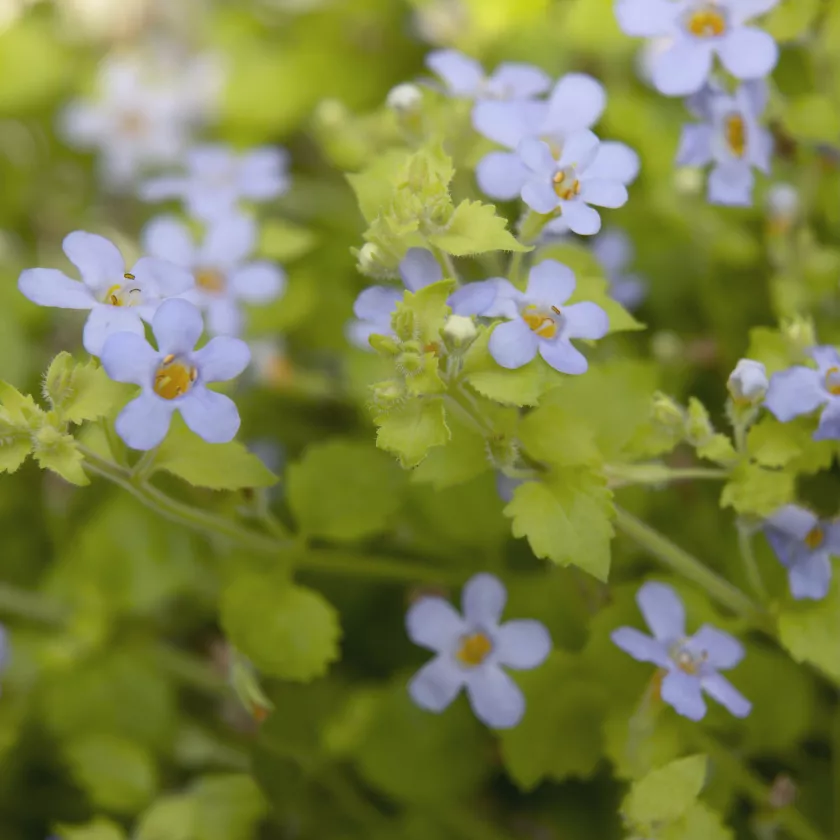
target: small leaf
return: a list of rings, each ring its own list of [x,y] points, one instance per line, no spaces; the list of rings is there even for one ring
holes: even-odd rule
[[[730,439],[726,435],[719,433],[715,433],[701,443],[696,446],[697,454],[702,458],[724,465],[730,465],[738,460],[738,456]]]
[[[77,364],[69,353],[61,352],[51,363],[44,380],[44,395],[48,399],[64,421],[77,424],[107,416],[126,398],[129,392],[125,386],[111,380],[97,362],[92,359],[85,364]]]
[[[767,415],[749,430],[747,441],[747,447],[750,455],[762,466],[772,468],[784,467],[800,454],[802,450],[801,442],[798,438],[797,429],[790,424],[782,424],[772,417]]]
[[[84,457],[80,451],[74,438],[47,422],[42,427],[34,437],[34,447],[33,456],[41,466],[55,472],[69,482],[79,486],[85,486],[91,482],[83,470]]]
[[[531,250],[531,247],[520,244],[507,229],[507,220],[503,217],[496,215],[495,206],[475,201],[464,200],[457,206],[445,232],[429,236],[429,242],[449,254],[456,256],[484,253],[498,250],[523,252]]]
[[[190,794],[195,803],[196,818],[195,829],[195,840],[250,840],[255,836],[258,825],[268,814],[268,804],[256,783],[250,776],[243,774],[229,774],[214,776],[206,776],[191,787]]]
[[[380,414],[374,418],[378,428],[376,443],[379,448],[397,455],[403,467],[412,468],[421,463],[432,447],[445,445],[451,439],[443,403],[440,399],[413,399],[385,413]]]
[[[195,798],[187,794],[164,796],[152,804],[141,816],[135,831],[135,840],[194,840],[197,811]]]
[[[31,396],[21,394],[17,389],[5,382],[0,381],[0,404],[5,410],[5,415],[7,422],[22,430],[34,430],[39,427],[42,422],[45,413],[34,401]]]
[[[644,829],[656,824],[674,822],[684,815],[695,803],[704,785],[707,771],[707,758],[703,755],[695,755],[674,761],[653,771],[633,785],[622,806],[622,813],[631,824]]]
[[[667,826],[658,836],[661,840],[733,840],[735,833],[724,824],[720,815],[701,802],[697,800],[679,820]]]
[[[740,464],[732,473],[729,481],[724,487],[721,497],[721,507],[731,507],[740,514],[750,514],[766,518],[784,504],[794,501],[795,495],[795,474],[779,470],[769,470],[753,464]]]
[[[402,301],[398,302],[392,317],[392,323],[395,333],[404,341],[417,341],[420,345],[420,350],[426,350],[427,346],[440,343],[440,332],[451,310],[446,302],[454,287],[454,281],[445,279],[422,288],[414,293],[406,291]]]
[[[19,429],[10,421],[8,413],[0,407],[0,472],[6,472],[13,473],[22,465],[32,448],[31,436],[27,431]]]
[[[809,93],[792,99],[789,105],[785,117],[785,124],[791,135],[800,140],[835,143],[840,132],[840,116],[829,97],[815,93]]]
[[[840,582],[835,578],[828,596],[820,602],[805,601],[786,604],[780,612],[778,622],[780,639],[784,647],[797,662],[808,662],[816,666],[840,685],[840,611]]]
[[[530,456],[536,460],[567,467],[596,464],[603,460],[594,441],[594,435],[592,427],[580,418],[569,413],[559,406],[549,405],[539,407],[529,413],[521,422],[518,435],[520,442]]]
[[[109,820],[100,817],[84,825],[58,825],[56,830],[61,840],[125,840],[126,835],[121,827]]]
[[[487,448],[484,437],[451,417],[447,420],[452,434],[451,445],[444,448],[433,448],[423,462],[412,471],[411,480],[416,483],[429,483],[436,491],[467,482],[491,468],[488,456]]]
[[[366,222],[372,223],[387,206],[393,194],[397,177],[406,163],[409,154],[402,150],[389,150],[376,157],[373,163],[361,173],[346,175],[347,179],[355,193],[362,214]]]

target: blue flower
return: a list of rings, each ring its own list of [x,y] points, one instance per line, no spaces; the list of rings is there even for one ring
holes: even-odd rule
[[[832,574],[830,557],[840,555],[840,523],[818,519],[812,512],[795,505],[785,505],[766,520],[764,533],[778,559],[787,570],[791,594],[796,599],[820,600],[828,595]]]
[[[524,293],[502,278],[471,284],[463,288],[457,301],[460,314],[475,314],[487,317],[503,317],[510,320],[495,327],[489,339],[489,352],[498,364],[509,369],[519,368],[531,361],[538,352],[550,366],[562,373],[582,375],[588,368],[587,360],[571,343],[571,339],[598,339],[606,335],[609,327],[608,317],[602,308],[591,302],[564,305],[575,289],[576,282],[573,272],[567,267],[554,260],[545,260],[531,268],[527,288]],[[488,289],[496,295],[491,305],[487,305]]]
[[[704,122],[684,125],[677,157],[677,164],[700,167],[714,164],[708,180],[708,198],[711,203],[734,206],[751,206],[754,181],[752,167],[769,174],[774,139],[769,131],[759,125],[758,120],[766,105],[768,85],[762,80],[755,80],[740,85],[732,96],[715,86],[708,86],[688,100],[688,108]]]
[[[538,139],[547,142],[555,157],[559,156],[568,137],[583,130],[590,129],[597,121],[605,108],[606,94],[601,84],[586,74],[571,73],[558,80],[547,101],[526,101],[504,102],[486,100],[475,104],[472,115],[473,126],[479,133],[510,150],[490,152],[477,164],[476,176],[480,189],[487,195],[498,200],[510,200],[519,196],[529,172],[514,151],[524,139]],[[594,166],[603,166],[618,174],[624,184],[631,183],[638,173],[639,159],[635,152],[621,142],[602,142]]]
[[[817,429],[813,436],[815,440],[840,439],[840,356],[835,348],[830,346],[823,346],[812,349],[811,355],[817,365],[816,369],[803,366],[795,366],[772,375],[764,404],[779,421],[788,422],[798,416],[808,414],[825,405]]]
[[[768,75],[778,61],[778,48],[772,37],[762,30],[746,25],[748,21],[776,6],[780,0],[617,0],[615,8],[620,27],[627,35],[649,38],[671,38],[671,46],[651,57],[651,74],[654,85],[661,93],[672,96],[683,96],[697,92],[707,80],[713,67],[713,57],[717,54],[726,70],[738,79],[757,79]]]
[[[214,338],[199,350],[193,350],[204,329],[200,310],[186,300],[172,299],[163,303],[154,315],[151,326],[158,345],[157,351],[142,337],[133,333],[117,333],[106,340],[101,356],[103,368],[112,380],[140,385],[142,393],[124,408],[116,420],[116,431],[129,447],[140,450],[152,449],[163,441],[168,431],[173,413],[178,410],[191,430],[210,443],[225,443],[233,439],[240,425],[238,410],[232,400],[207,388],[207,384],[231,379],[243,372],[250,360],[250,352],[246,343],[238,339],[222,336]]]
[[[624,231],[613,228],[604,231],[594,238],[592,248],[594,255],[605,271],[610,284],[610,296],[628,309],[634,309],[642,303],[647,293],[647,282],[636,274],[627,272],[627,268],[634,255],[633,243]]]
[[[491,728],[509,728],[518,724],[524,715],[525,701],[521,691],[502,667],[525,670],[536,668],[547,658],[552,646],[550,635],[543,624],[535,620],[516,620],[500,624],[507,594],[501,582],[493,575],[484,573],[473,576],[465,585],[462,595],[463,617],[446,601],[438,597],[423,597],[412,605],[405,618],[409,638],[417,644],[438,654],[413,677],[408,687],[411,698],[421,708],[438,713],[445,710],[464,686],[475,715]]]
[[[432,51],[426,57],[426,65],[443,80],[451,96],[474,99],[511,100],[530,99],[546,92],[551,84],[550,78],[540,69],[529,64],[504,62],[488,77],[478,61],[454,49]]]
[[[639,661],[653,663],[665,671],[661,686],[661,697],[681,715],[696,721],[702,719],[706,712],[704,692],[726,708],[737,717],[746,717],[753,707],[719,671],[734,668],[744,657],[744,648],[734,637],[709,625],[704,625],[691,637],[686,636],[684,606],[675,591],[664,583],[648,582],[639,589],[636,600],[652,635],[648,636],[631,627],[621,627],[612,632],[611,639],[617,646]]]
[[[620,169],[597,162],[600,141],[593,132],[585,130],[568,137],[559,158],[555,158],[548,144],[539,140],[525,139],[518,145],[517,154],[530,173],[521,191],[522,200],[537,213],[547,214],[559,209],[564,222],[575,234],[590,235],[599,232],[601,225],[600,215],[590,204],[617,209],[628,201],[627,189],[622,182]]]
[[[762,400],[766,394],[769,385],[764,364],[755,360],[740,359],[735,368],[728,378],[727,387],[734,403],[740,406],[754,405]]]

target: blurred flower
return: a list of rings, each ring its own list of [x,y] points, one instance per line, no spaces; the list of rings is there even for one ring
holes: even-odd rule
[[[496,473],[495,480],[497,493],[501,500],[509,504],[513,498],[515,490],[525,481],[524,479],[511,477],[500,471]]]
[[[549,654],[552,646],[550,635],[543,624],[535,620],[516,620],[500,624],[507,594],[501,582],[493,575],[482,573],[472,577],[465,586],[462,595],[463,617],[446,601],[438,597],[424,597],[414,603],[407,612],[406,621],[408,636],[414,643],[434,651],[437,655],[414,676],[408,687],[411,698],[419,707],[435,712],[444,711],[464,686],[476,717],[492,728],[511,728],[520,722],[525,710],[525,700],[519,688],[502,667],[527,671],[539,666]]]
[[[63,251],[79,271],[83,282],[73,280],[57,269],[38,268],[22,271],[18,283],[19,289],[28,299],[39,305],[69,309],[90,310],[83,334],[84,348],[93,355],[99,355],[106,337],[117,332],[129,332],[142,336],[145,330],[141,319],[150,320],[163,299],[182,294],[193,287],[194,281],[188,272],[166,261],[149,257],[141,258],[128,273],[122,255],[114,244],[104,237],[76,230],[63,239]]]
[[[669,47],[651,58],[650,69],[654,86],[664,95],[681,96],[697,92],[707,80],[712,69],[714,54],[718,55],[726,70],[739,79],[755,79],[767,76],[778,60],[778,47],[770,34],[746,24],[749,20],[775,7],[780,0],[617,0],[616,11],[619,25],[626,34],[637,37],[652,38],[670,37],[674,40]]]
[[[749,359],[741,359],[728,379],[727,386],[734,403],[741,405],[749,405],[763,400],[769,385],[765,365],[760,362]]]
[[[142,234],[144,250],[152,256],[167,260],[190,271],[195,276],[195,287],[183,296],[206,312],[208,331],[218,335],[240,335],[243,327],[242,304],[266,304],[281,295],[285,288],[286,278],[282,267],[267,261],[248,261],[256,246],[258,230],[254,219],[238,214],[233,214],[225,218],[217,218],[207,227],[202,244],[196,245],[187,225],[170,216],[157,217],[147,225]]]
[[[594,255],[605,271],[610,284],[610,296],[628,309],[633,309],[641,304],[647,293],[647,283],[638,275],[625,271],[635,255],[631,238],[623,231],[613,228],[604,231],[592,240],[592,248]]]
[[[820,600],[827,596],[832,576],[830,557],[840,555],[840,523],[820,519],[811,512],[801,507],[790,504],[784,506],[767,518],[764,528],[765,535],[778,559],[787,570],[791,594],[796,599]]]
[[[165,176],[148,180],[140,189],[142,199],[153,202],[174,198],[183,200],[188,212],[196,218],[206,221],[228,216],[235,211],[240,200],[260,202],[276,198],[289,190],[288,153],[281,148],[261,147],[240,153],[222,145],[202,145],[187,151],[185,159],[186,174],[179,176]]]
[[[803,366],[795,366],[772,375],[764,404],[779,421],[788,422],[798,416],[810,413],[825,405],[818,427],[813,436],[815,440],[840,439],[840,356],[835,348],[830,346],[822,346],[811,349],[810,354],[817,365],[817,369]]]
[[[766,105],[767,85],[763,79],[742,83],[731,97],[716,85],[709,85],[686,101],[689,109],[704,122],[688,124],[683,127],[677,158],[677,165],[702,167],[714,162],[708,181],[708,199],[713,204],[751,206],[754,181],[752,167],[769,174],[774,139],[769,131],[759,125],[758,120]]]
[[[537,67],[522,63],[507,62],[500,64],[489,77],[478,61],[454,49],[432,51],[426,57],[426,65],[443,80],[450,95],[470,99],[513,100],[531,99],[544,93],[550,88],[551,81],[547,74]]]
[[[282,388],[290,386],[295,378],[295,370],[286,350],[285,342],[278,336],[273,338],[265,337],[249,341],[252,359],[251,369],[256,380],[262,384],[276,388]]]
[[[601,226],[600,215],[589,204],[613,208],[623,206],[628,200],[627,190],[622,181],[622,170],[611,161],[597,160],[600,141],[594,133],[584,130],[569,137],[559,158],[555,159],[548,145],[540,140],[526,139],[518,146],[517,153],[530,175],[521,190],[522,200],[532,209],[541,214],[551,213],[559,207],[563,221],[575,234],[586,235],[597,233]]]
[[[475,303],[472,313],[490,317],[505,317],[509,322],[496,326],[489,339],[489,352],[498,364],[509,369],[519,368],[531,361],[538,352],[550,366],[562,373],[583,374],[588,368],[587,360],[571,343],[571,339],[598,339],[606,335],[609,325],[607,316],[602,308],[591,302],[584,302],[563,306],[574,290],[576,284],[573,272],[567,267],[554,260],[545,260],[531,268],[526,292],[521,292],[506,280],[500,278],[467,286],[461,292],[477,286],[475,298],[460,297],[459,314],[470,314],[470,304]],[[495,290],[495,299],[488,308],[484,295],[488,288]]]
[[[193,350],[203,331],[201,312],[187,300],[168,300],[159,307],[152,321],[152,327],[158,346],[157,351],[140,335],[125,332],[112,335],[106,340],[101,356],[103,368],[112,380],[140,385],[143,392],[122,410],[116,421],[116,431],[129,447],[140,450],[152,449],[163,441],[168,431],[173,411],[180,411],[187,426],[208,443],[225,443],[233,439],[241,423],[235,403],[226,396],[207,389],[205,384],[232,379],[244,371],[250,360],[250,352],[245,342],[226,336],[214,338],[199,350]]]
[[[637,603],[652,634],[652,638],[631,627],[619,627],[611,635],[612,642],[638,661],[653,663],[666,671],[661,687],[661,698],[681,715],[696,721],[704,718],[706,707],[702,694],[706,693],[737,717],[746,717],[753,706],[717,671],[731,669],[741,661],[744,655],[743,646],[734,637],[709,625],[704,625],[691,637],[685,636],[685,617],[684,606],[675,591],[666,584],[648,582],[640,588],[636,597]]]
[[[765,199],[769,225],[769,232],[773,235],[781,235],[789,231],[799,215],[801,202],[798,190],[793,185],[786,183],[778,183],[773,185],[768,189]]]
[[[417,110],[422,102],[423,94],[419,87],[413,84],[404,83],[396,86],[390,90],[386,98],[386,103],[388,107],[397,112],[411,112]]]
[[[346,333],[348,340],[358,348],[370,350],[369,339],[372,334],[392,335],[391,318],[397,303],[403,299],[403,290],[386,286],[371,286],[360,293],[354,304],[354,313],[357,319],[348,323]],[[400,263],[399,272],[405,289],[414,292],[442,279],[443,275],[440,265],[432,253],[424,248],[409,248]]]

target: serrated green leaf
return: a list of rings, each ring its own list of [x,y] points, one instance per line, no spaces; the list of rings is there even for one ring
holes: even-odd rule
[[[362,214],[366,222],[372,223],[387,206],[392,197],[398,175],[402,171],[409,154],[403,150],[389,150],[377,156],[372,164],[361,173],[346,175],[347,179],[355,193]]]
[[[187,794],[180,794],[163,797],[154,802],[141,816],[135,830],[134,840],[194,840],[196,832],[195,828],[197,820],[197,804],[194,797]]]
[[[396,455],[404,468],[412,468],[421,463],[431,448],[446,445],[451,437],[442,400],[436,399],[412,399],[400,406],[374,417],[377,427],[377,447]]]
[[[84,825],[57,825],[57,832],[62,840],[125,840],[126,835],[121,827],[109,820],[100,817]]]
[[[610,565],[610,543],[614,532],[610,521],[613,511],[612,496],[602,475],[586,469],[560,469],[539,481],[527,481],[516,488],[512,499],[503,512],[512,519],[512,532],[515,537],[526,537],[533,552],[537,557],[549,559],[562,565],[574,564],[603,582],[607,579]]]
[[[632,825],[648,829],[655,824],[674,822],[686,814],[696,801],[704,785],[707,772],[707,759],[705,755],[694,755],[674,761],[653,771],[632,786],[622,805],[622,813]]]
[[[583,420],[566,411],[561,406],[549,405],[539,407],[529,413],[522,421],[519,427],[518,437],[527,454],[537,460],[563,467],[568,467],[597,464],[603,460],[595,442],[592,427]]]
[[[300,461],[290,466],[287,471],[287,499],[303,534],[335,540],[357,540],[384,530],[390,518],[400,509],[406,478],[392,459],[367,444],[341,440],[334,440],[309,447]]]
[[[262,257],[282,263],[288,263],[298,259],[311,251],[315,246],[318,240],[316,234],[308,229],[284,219],[272,218],[261,222],[258,252]]]
[[[419,343],[421,351],[440,342],[440,332],[450,311],[447,301],[454,287],[454,281],[445,279],[422,288],[414,293],[406,291],[403,300],[397,303],[392,318],[392,323],[395,333],[404,341],[414,341]]]
[[[31,435],[27,431],[17,428],[9,419],[6,411],[0,407],[0,472],[14,473],[23,463],[32,449]]]
[[[814,665],[840,685],[840,601],[840,582],[835,578],[828,596],[820,602],[805,601],[786,604],[780,611],[778,621],[780,639],[782,644],[797,662],[807,662]]]
[[[423,462],[412,471],[411,482],[431,484],[434,489],[438,490],[464,483],[491,469],[484,437],[450,416],[447,421],[451,432],[451,445],[444,448],[433,448]]]
[[[15,388],[6,382],[0,381],[0,405],[5,411],[5,416],[8,423],[22,430],[35,430],[42,422],[45,413],[35,402],[31,396],[22,394]]]
[[[658,836],[661,840],[733,840],[734,836],[733,831],[724,824],[721,816],[699,800],[694,803],[680,819],[664,828]]]
[[[64,421],[77,424],[107,416],[124,400],[128,393],[127,387],[111,380],[99,363],[92,359],[84,364],[77,364],[74,358],[68,352],[61,352],[50,365],[44,379],[44,394]]]
[[[221,622],[231,643],[252,661],[258,669],[269,675],[293,681],[307,682],[325,673],[330,663],[338,660],[340,631],[337,612],[320,594],[308,588],[294,585],[279,576],[269,576],[252,573],[246,573],[235,578],[221,596]]]
[[[78,486],[85,486],[91,482],[83,469],[84,457],[80,451],[74,438],[46,422],[33,438],[33,456],[42,468],[46,468],[56,473],[69,482]]]
[[[463,256],[500,250],[522,252],[531,250],[531,247],[520,244],[507,229],[507,219],[497,215],[495,206],[475,201],[464,200],[457,206],[445,231],[429,236],[429,243],[454,256]]]
[[[715,433],[696,447],[697,454],[702,458],[724,465],[732,464],[738,460],[738,456],[729,437],[720,433]]]
[[[196,809],[195,840],[251,840],[255,835],[258,825],[268,815],[268,804],[256,783],[250,776],[243,774],[229,774],[204,777],[191,787],[190,794],[194,801]]]
[[[749,430],[747,438],[747,447],[750,455],[759,465],[770,468],[779,468],[787,465],[802,452],[802,442],[799,429],[791,424],[783,424],[768,414]]]
[[[234,490],[245,488],[269,487],[277,482],[277,478],[256,455],[249,453],[244,445],[237,441],[221,444],[208,443],[193,433],[177,418],[173,418],[173,422],[167,437],[161,445],[154,460],[154,471],[163,470],[182,479],[195,486],[218,490]]]
[[[740,514],[748,514],[764,517],[768,516],[784,504],[794,501],[795,495],[795,474],[780,470],[769,470],[753,464],[741,464],[732,472],[730,480],[724,487],[721,497],[721,507],[731,507]]]

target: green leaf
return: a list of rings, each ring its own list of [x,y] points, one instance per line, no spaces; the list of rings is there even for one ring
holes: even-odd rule
[[[325,673],[330,663],[338,660],[340,629],[336,611],[319,593],[307,588],[291,584],[277,575],[273,576],[247,573],[235,578],[221,596],[221,622],[230,641],[264,673],[292,681],[307,682]]]
[[[346,175],[347,179],[355,193],[362,214],[366,222],[371,223],[385,210],[392,197],[398,175],[402,171],[409,154],[403,150],[389,150],[377,156],[372,164],[361,173]]]
[[[451,432],[451,445],[444,448],[433,448],[423,462],[412,471],[411,482],[431,484],[436,491],[464,483],[491,469],[484,437],[450,416],[448,422]]]
[[[16,427],[10,420],[8,413],[0,407],[0,472],[14,473],[23,463],[32,449],[32,441],[29,433]]]
[[[267,487],[277,483],[277,478],[256,455],[249,453],[243,444],[237,441],[221,444],[208,443],[190,431],[182,421],[173,417],[173,423],[155,458],[154,469],[169,472],[195,486],[218,490],[235,490],[243,488]]]
[[[70,483],[83,487],[91,482],[85,473],[82,466],[84,458],[78,447],[74,438],[57,428],[50,422],[46,422],[36,434],[33,441],[34,445],[33,456],[43,468],[47,468],[56,473]]]
[[[287,469],[287,499],[304,535],[336,540],[356,540],[382,531],[401,506],[405,477],[391,459],[367,444],[343,440],[335,440],[309,446],[301,460]]]
[[[606,581],[610,565],[610,542],[614,534],[610,519],[613,513],[612,496],[602,475],[586,469],[565,469],[559,470],[539,481],[527,481],[516,488],[512,499],[503,512],[513,520],[512,532],[515,537],[526,537],[533,552],[538,558],[546,558],[563,565],[573,564],[600,580]]]
[[[815,21],[820,8],[820,0],[783,0],[762,20],[760,26],[776,40],[783,43],[796,40],[805,35]]]
[[[421,463],[431,448],[444,445],[451,439],[442,399],[412,399],[397,407],[375,417],[375,422],[378,427],[377,436],[377,447],[396,455],[404,468],[412,468]]]
[[[142,747],[133,742],[113,734],[83,736],[73,740],[64,746],[64,754],[76,781],[86,792],[94,806],[113,813],[132,814],[146,806],[153,796],[157,786],[156,767],[150,754]]]
[[[779,468],[784,467],[802,453],[802,442],[799,429],[791,424],[782,424],[768,414],[749,430],[747,438],[747,446],[750,456],[761,466],[771,468]]]
[[[732,472],[730,480],[724,487],[721,497],[721,507],[731,507],[740,514],[750,514],[762,517],[766,517],[783,505],[795,500],[795,475],[786,471],[765,469],[753,464],[741,464]]]
[[[317,243],[317,237],[315,233],[303,227],[283,219],[273,218],[262,221],[260,225],[260,239],[257,251],[264,258],[283,263],[293,262],[311,251]]]
[[[653,771],[632,786],[622,805],[622,813],[631,824],[644,829],[660,823],[671,823],[681,818],[694,805],[705,783],[707,771],[707,758],[703,755],[694,755],[674,761]]]
[[[594,773],[600,761],[603,747],[601,733],[602,719],[608,698],[599,685],[591,680],[572,656],[556,650],[540,668],[516,676],[526,698],[528,712],[517,727],[502,731],[500,737],[503,758],[508,773],[522,790],[530,791],[545,779],[563,781],[570,777],[587,778]]]
[[[785,648],[796,661],[810,663],[818,668],[840,685],[840,601],[840,581],[835,577],[829,595],[820,602],[801,601],[787,604],[781,609],[778,620],[780,640]]]
[[[594,440],[593,428],[581,418],[569,413],[559,406],[549,405],[539,407],[529,413],[521,422],[518,434],[519,439],[528,454],[534,459],[563,467],[568,467],[598,464],[602,459]]]
[[[109,820],[100,817],[82,826],[76,825],[60,825],[55,828],[61,840],[125,840],[126,835],[121,827]]]
[[[77,364],[72,356],[66,352],[61,352],[51,363],[44,380],[44,395],[65,422],[77,424],[107,416],[124,400],[129,392],[126,386],[111,380],[99,363],[92,359],[84,364]]]
[[[435,345],[440,342],[440,332],[450,311],[447,301],[454,287],[454,281],[445,279],[422,288],[414,293],[406,291],[403,300],[397,303],[392,319],[392,325],[397,336],[405,342],[413,341],[420,345],[415,349],[420,353],[430,345]]]
[[[804,140],[835,143],[840,132],[840,115],[829,97],[815,93],[808,93],[792,100],[788,106],[785,116],[785,125],[793,137]]]
[[[701,443],[696,446],[697,454],[702,458],[724,465],[728,465],[733,463],[738,460],[738,456],[729,437],[720,433],[715,433]]]
[[[134,840],[194,840],[197,817],[196,799],[188,794],[177,794],[163,797],[154,802],[141,816],[135,831]]]
[[[720,815],[711,809],[701,801],[697,801],[682,815],[680,819],[664,828],[661,833],[657,835],[658,840],[733,840],[734,836],[733,831],[724,824]]]
[[[495,206],[475,201],[464,200],[457,206],[445,232],[429,236],[429,243],[454,256],[463,256],[500,250],[522,252],[532,250],[530,246],[521,245],[507,229],[507,220],[503,217],[496,215]]]
[[[33,431],[39,427],[43,421],[45,413],[34,401],[31,396],[22,394],[15,388],[6,382],[0,381],[0,405],[5,411],[4,415],[9,423],[21,430],[29,430]]]
[[[796,361],[791,356],[789,347],[784,337],[778,330],[765,327],[756,327],[749,330],[750,342],[745,357],[751,359],[762,362],[766,368],[768,376],[776,372],[787,369]]]
[[[242,773],[204,777],[192,786],[190,793],[196,808],[195,840],[251,840],[255,835],[258,825],[268,815],[268,805],[256,782],[249,776]]]

